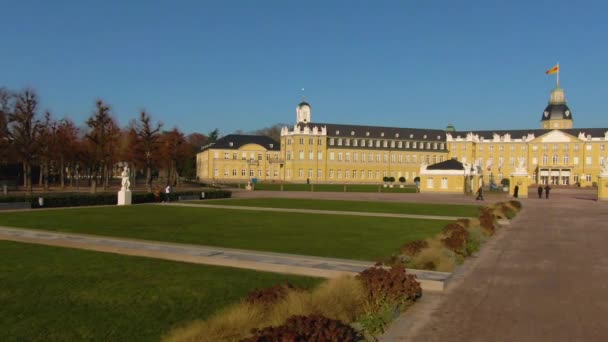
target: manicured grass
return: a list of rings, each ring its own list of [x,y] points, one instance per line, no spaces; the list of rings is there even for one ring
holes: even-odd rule
[[[94,252],[0,241],[0,341],[157,341],[172,328],[192,320],[206,317],[231,303],[235,303],[253,289],[269,287],[287,281],[298,286],[311,287],[319,283],[319,279],[209,266],[196,265]]]
[[[283,184],[283,191],[303,191],[324,192],[385,192],[408,193],[415,193],[415,187],[411,186],[405,186],[403,189],[396,185],[392,188],[385,188],[381,185],[371,184]],[[260,183],[255,185],[254,190],[274,191],[281,191],[281,184],[265,183]]]
[[[323,215],[183,207],[155,205],[139,205],[137,206],[92,208],[23,212],[0,214],[0,225],[144,239],[288,253],[375,261],[399,248],[403,243],[432,236],[441,230],[448,221],[390,218],[364,217],[337,215]]]
[[[310,209],[323,210],[347,211],[364,212],[409,214],[424,215],[451,216],[466,217],[476,217],[479,213],[479,206],[469,205],[438,204],[424,203],[382,202],[325,200],[270,198],[256,198],[252,199],[235,199],[217,200],[191,201],[188,203],[201,204],[210,204],[261,207],[284,208]]]

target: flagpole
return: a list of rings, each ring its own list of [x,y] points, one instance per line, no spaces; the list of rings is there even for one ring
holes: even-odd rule
[[[557,62],[557,73],[556,86],[559,87],[559,74],[560,70],[559,66],[559,62]]]

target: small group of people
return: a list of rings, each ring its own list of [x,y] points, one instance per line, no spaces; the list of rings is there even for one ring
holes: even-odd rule
[[[548,199],[551,188],[547,183],[543,189],[542,185],[539,185],[537,189],[539,199],[543,198],[542,197],[543,191],[544,190],[546,200],[547,199]]]

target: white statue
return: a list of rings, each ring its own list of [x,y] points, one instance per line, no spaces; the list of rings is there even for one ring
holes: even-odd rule
[[[122,179],[121,186],[121,191],[130,190],[129,170],[128,166],[126,164],[121,174]]]
[[[527,171],[525,165],[525,158],[522,157],[518,159],[518,165],[516,169],[516,172],[521,173],[526,173]]]

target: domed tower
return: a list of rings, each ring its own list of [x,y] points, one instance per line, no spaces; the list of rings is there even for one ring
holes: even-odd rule
[[[309,123],[311,120],[311,109],[310,104],[306,102],[304,98],[303,98],[302,102],[298,104],[296,109],[297,115],[297,123]]]
[[[566,103],[564,90],[558,85],[552,90],[548,106],[545,109],[541,118],[541,129],[552,129],[573,128],[573,123],[572,114]]]

